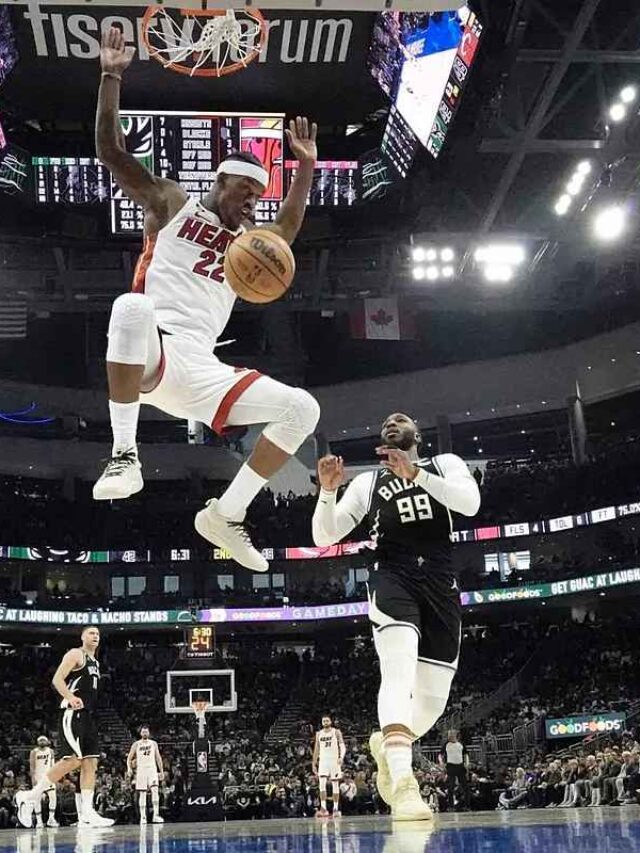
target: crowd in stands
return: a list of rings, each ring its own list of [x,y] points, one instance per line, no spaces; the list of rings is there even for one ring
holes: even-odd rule
[[[209,497],[220,495],[227,484],[217,481],[206,481],[196,478],[181,482],[148,481],[142,493],[123,504],[102,504],[91,501],[89,484],[80,482],[42,481],[4,476],[0,493],[0,512],[3,519],[2,539],[5,544],[30,545],[54,544],[58,547],[79,548],[191,547],[204,555],[207,548],[195,539],[192,528],[194,511]],[[477,523],[533,521],[610,505],[635,501],[640,498],[640,441],[632,437],[616,447],[606,447],[580,468],[567,458],[549,458],[526,464],[492,462],[482,474],[482,503]],[[248,521],[255,542],[262,548],[311,545],[311,518],[315,504],[314,495],[275,495],[265,489],[251,505]],[[362,527],[351,535],[351,539],[368,539],[367,531]]]
[[[454,803],[448,795],[445,769],[427,758],[443,741],[442,725],[415,749],[415,764],[423,795],[435,808],[503,809],[608,805],[638,802],[640,746],[631,734],[604,743],[584,744],[580,753],[544,755],[542,742],[520,755],[502,755],[492,746],[497,736],[534,715],[627,710],[640,700],[640,662],[634,648],[638,627],[637,616],[623,614],[614,620],[575,622],[532,620],[528,624],[488,625],[465,629],[460,668],[447,714],[456,713],[467,743],[476,735],[484,735],[483,752],[475,751],[468,792],[459,790]],[[329,713],[346,738],[347,754],[341,788],[344,814],[374,814],[386,811],[375,789],[375,768],[367,747],[368,735],[376,725],[377,664],[369,636],[334,639],[319,636],[312,640],[277,644],[271,640],[228,640],[219,651],[218,666],[235,669],[239,700],[238,711],[209,717],[209,736],[214,743],[216,771],[228,818],[253,818],[311,816],[318,806],[317,780],[311,774],[312,739],[322,714]],[[95,805],[104,814],[125,822],[138,820],[131,783],[124,772],[126,751],[142,723],[148,723],[161,748],[165,769],[161,808],[168,819],[179,819],[188,781],[188,755],[195,728],[190,717],[164,714],[165,672],[174,666],[179,649],[167,641],[151,647],[124,641],[122,635],[105,638],[100,654],[102,665],[101,703],[107,708],[100,722],[102,750]],[[28,751],[43,732],[56,741],[58,707],[50,685],[51,676],[65,646],[55,646],[3,646],[0,650],[0,686],[13,700],[0,708],[0,827],[15,824],[14,792],[27,784]],[[502,683],[519,672],[527,673],[519,692],[480,721],[468,715]],[[59,820],[74,821],[73,782],[60,786]]]

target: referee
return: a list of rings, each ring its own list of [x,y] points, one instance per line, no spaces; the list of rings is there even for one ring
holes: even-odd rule
[[[449,730],[447,741],[444,745],[440,754],[440,765],[446,767],[447,781],[447,799],[449,812],[454,810],[454,796],[456,781],[459,783],[464,811],[469,809],[469,788],[467,771],[469,763],[468,751],[459,739],[457,730]]]

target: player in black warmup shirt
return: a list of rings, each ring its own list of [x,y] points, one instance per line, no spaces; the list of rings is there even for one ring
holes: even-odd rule
[[[96,723],[93,715],[96,707],[100,675],[100,666],[95,656],[100,640],[100,632],[96,626],[88,626],[81,633],[82,647],[72,649],[65,654],[52,680],[52,684],[61,697],[60,743],[59,748],[62,757],[32,790],[17,793],[18,820],[25,827],[31,827],[32,801],[38,801],[42,796],[42,792],[69,774],[80,768],[81,806],[78,816],[78,824],[87,826],[102,827],[110,826],[115,822],[111,819],[104,818],[95,811],[93,803],[97,762],[100,753]]]
[[[460,651],[461,615],[458,583],[451,561],[452,511],[469,517],[476,514],[480,505],[479,487],[462,459],[450,453],[427,459],[418,458],[421,438],[417,423],[406,414],[396,413],[385,419],[381,433],[383,445],[377,451],[383,465],[378,470],[360,474],[349,485],[338,504],[335,493],[344,480],[343,460],[331,455],[320,460],[318,469],[321,490],[313,520],[313,538],[318,547],[337,543],[366,518],[374,545],[374,560],[369,573],[369,613],[381,674],[378,709],[381,731],[372,734],[369,745],[378,765],[378,791],[390,806],[395,820],[431,820],[431,811],[421,798],[412,768],[412,743],[430,730],[445,710]]]

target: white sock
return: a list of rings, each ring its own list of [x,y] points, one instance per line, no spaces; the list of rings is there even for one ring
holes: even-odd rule
[[[218,510],[224,517],[234,521],[242,521],[246,513],[246,509],[268,481],[254,471],[245,462],[218,502]]]
[[[80,794],[76,792],[75,797],[75,802],[78,819],[80,819],[82,814],[82,798]]]
[[[154,787],[151,791],[152,804],[153,810],[154,815],[159,815],[159,793],[158,788]]]
[[[399,780],[404,777],[413,775],[412,764],[412,740],[410,736],[402,732],[395,732],[385,736],[383,742],[384,754],[388,764],[393,786],[395,787]]]
[[[141,816],[146,816],[147,791],[143,791],[139,793],[139,807]]]
[[[89,812],[93,811],[93,804],[94,792],[91,788],[87,790],[82,790],[81,795],[82,811],[83,815],[87,815]]]
[[[139,401],[130,403],[119,403],[109,400],[110,419],[113,435],[113,455],[120,452],[136,447],[136,441],[137,427],[139,416],[140,405]]]

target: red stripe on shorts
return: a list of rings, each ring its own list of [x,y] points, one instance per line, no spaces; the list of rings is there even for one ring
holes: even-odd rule
[[[252,370],[240,379],[226,394],[222,400],[211,425],[211,429],[219,435],[223,435],[225,431],[226,422],[232,407],[242,395],[262,374],[258,371]]]

